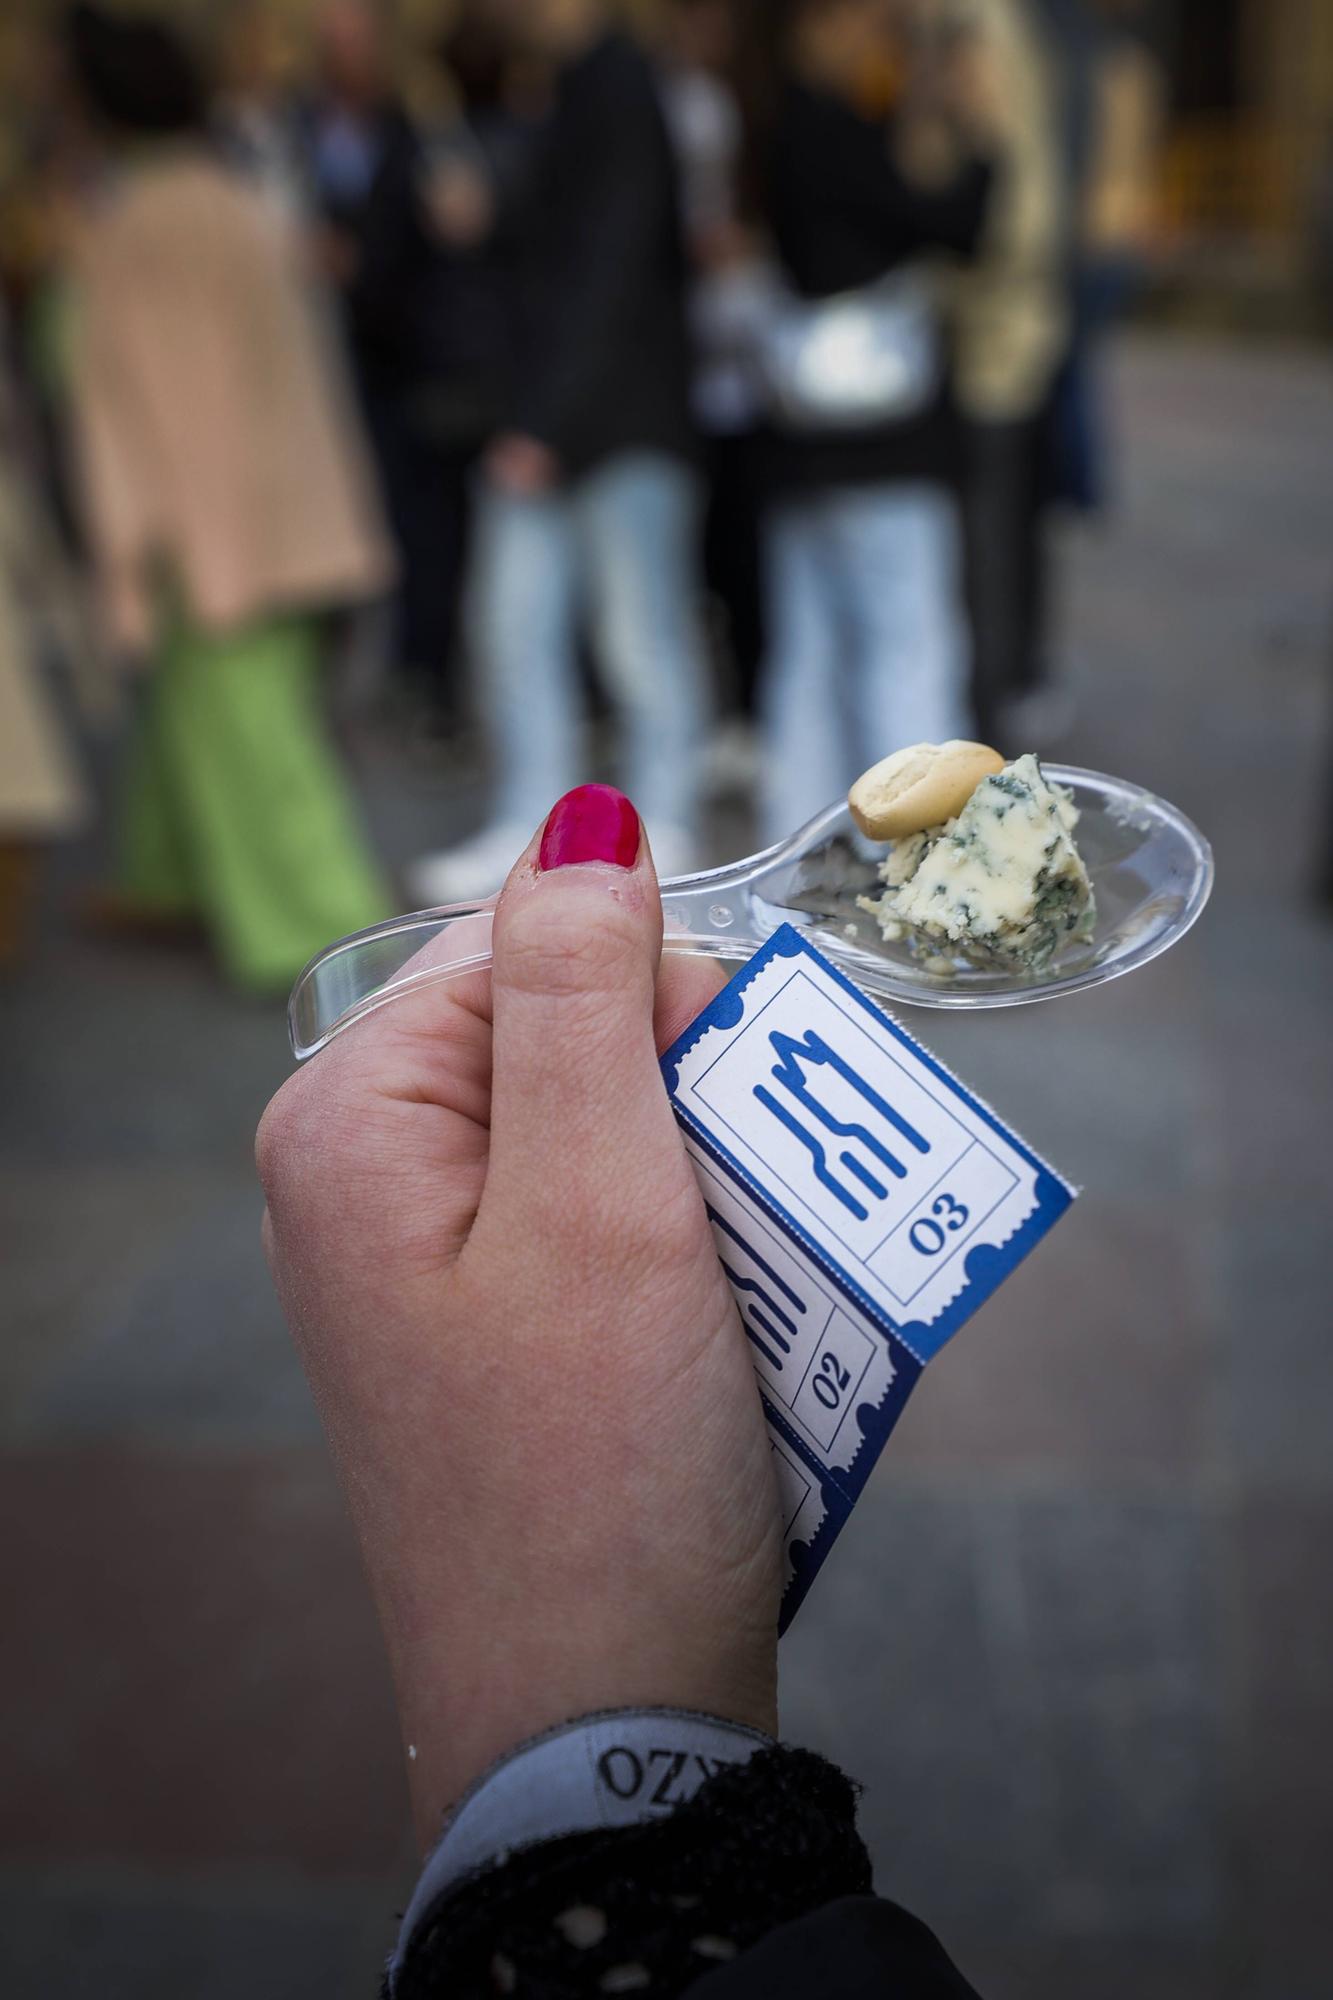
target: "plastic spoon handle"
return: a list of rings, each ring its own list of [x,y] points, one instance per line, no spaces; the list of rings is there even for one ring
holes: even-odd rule
[[[405,993],[490,967],[492,904],[470,904],[423,912],[348,938],[316,958],[299,977],[288,1005],[288,1024],[292,1048],[299,1061],[316,1054],[339,1031]],[[751,956],[761,941],[729,927],[739,923],[739,911],[718,901],[716,893],[688,889],[677,892],[668,887],[663,893],[664,949],[695,952],[739,962]],[[717,935],[696,929],[699,919],[711,912],[718,920]]]

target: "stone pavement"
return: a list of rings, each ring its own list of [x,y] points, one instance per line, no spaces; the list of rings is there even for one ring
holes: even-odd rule
[[[1216,905],[1188,945],[1135,978],[1058,1007],[909,1023],[1086,1191],[1076,1211],[932,1369],[784,1651],[784,1725],[859,1774],[880,1885],[939,1927],[964,1967],[994,2000],[1314,2000],[1329,1990],[1325,1881],[1333,1851],[1332,1395],[1324,1258],[1333,1196],[1333,923],[1308,901],[1329,717],[1333,380],[1314,356],[1143,341],[1121,357],[1126,485],[1115,521],[1070,548],[1064,624],[1082,701],[1067,755],[1164,789],[1200,820],[1218,846]],[[97,867],[92,844],[61,858],[34,964],[0,991],[0,1508],[7,1642],[0,1660],[0,1993],[114,2000],[367,2000],[412,1868],[392,1707],[354,1548],[261,1265],[249,1147],[259,1109],[288,1066],[279,1011],[230,998],[196,959],[93,949],[64,922],[63,891]],[[468,820],[476,792],[378,755],[366,775],[384,841],[400,855]]]

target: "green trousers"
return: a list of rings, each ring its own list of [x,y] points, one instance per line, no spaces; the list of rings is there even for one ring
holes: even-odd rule
[[[320,702],[320,636],[314,618],[283,615],[223,635],[207,634],[179,617],[169,621],[143,698],[124,774],[118,824],[118,886],[129,899],[161,913],[197,913],[207,924],[223,967],[236,983],[260,991],[283,989],[322,946],[387,916],[391,907],[328,733]]]

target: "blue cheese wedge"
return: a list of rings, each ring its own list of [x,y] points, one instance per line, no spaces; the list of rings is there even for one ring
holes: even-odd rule
[[[977,964],[1039,971],[1064,943],[1089,937],[1096,917],[1092,886],[1072,836],[1079,817],[1067,792],[1047,783],[1035,755],[1028,754],[981,780],[957,816],[942,825],[895,840],[879,872],[886,893],[861,902],[875,917],[886,940],[910,936],[935,954],[947,948]]]

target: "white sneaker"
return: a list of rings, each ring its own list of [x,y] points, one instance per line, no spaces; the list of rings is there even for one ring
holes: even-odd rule
[[[405,871],[409,891],[421,908],[434,908],[456,903],[479,902],[500,891],[511,867],[531,839],[532,828],[515,822],[495,822],[468,840],[448,850],[422,856]]]

